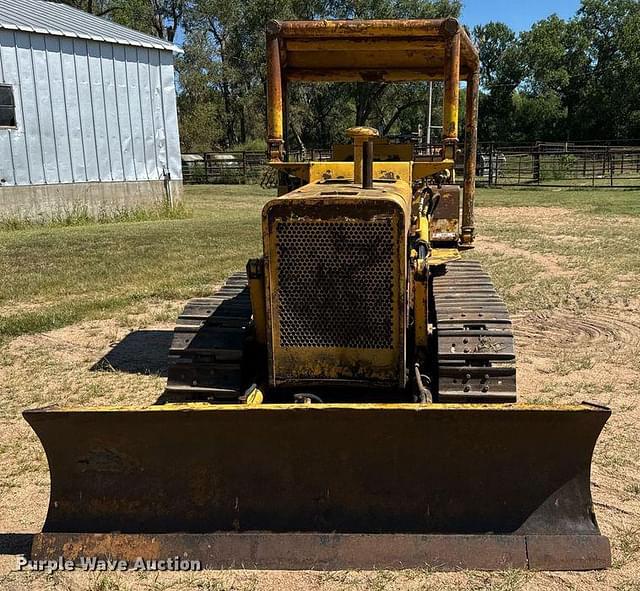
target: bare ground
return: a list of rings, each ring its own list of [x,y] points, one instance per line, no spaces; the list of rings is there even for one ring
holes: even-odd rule
[[[600,528],[612,540],[614,565],[609,571],[580,573],[476,572],[439,573],[426,569],[400,571],[272,572],[235,570],[198,573],[56,573],[50,574],[16,572],[16,556],[28,542],[28,534],[40,530],[45,516],[49,485],[45,458],[37,440],[19,414],[25,408],[53,403],[94,404],[145,404],[154,401],[165,382],[160,372],[171,323],[156,320],[179,308],[179,301],[162,304],[146,313],[121,317],[107,321],[91,321],[42,334],[18,337],[6,344],[0,353],[0,508],[0,562],[0,589],[50,589],[112,591],[123,589],[200,589],[210,591],[250,589],[296,590],[317,589],[489,589],[502,590],[571,589],[640,591],[640,365],[640,299],[628,296],[624,289],[640,282],[640,260],[635,269],[619,271],[605,288],[584,270],[597,272],[597,262],[576,260],[576,252],[545,248],[518,239],[518,230],[542,227],[563,238],[556,243],[563,246],[579,215],[567,209],[525,208],[487,208],[480,211],[480,227],[498,222],[514,228],[513,240],[495,235],[480,239],[475,253],[496,274],[513,259],[530,262],[534,272],[505,283],[508,301],[513,301],[518,351],[519,393],[523,401],[560,403],[593,400],[609,405],[614,412],[596,448],[592,476],[592,489]],[[601,289],[607,291],[607,305],[602,305],[598,293],[587,304],[537,306],[535,286],[548,276],[565,278],[570,289],[581,293]],[[640,220],[625,217],[622,222],[637,236]],[[574,237],[587,245],[597,239],[587,231]],[[602,222],[582,216],[582,226],[597,229]],[[525,303],[518,299],[524,288],[532,288]],[[498,263],[488,263],[499,254]]]

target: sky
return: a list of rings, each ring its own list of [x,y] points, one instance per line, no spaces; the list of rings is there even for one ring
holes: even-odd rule
[[[463,9],[461,21],[471,29],[476,25],[486,23],[490,21],[498,21],[503,22],[517,32],[529,29],[533,23],[545,18],[554,13],[565,19],[574,15],[580,5],[580,0],[463,0]]]
[[[580,0],[463,0],[463,9],[460,21],[470,29],[479,24],[484,24],[491,21],[499,21],[505,23],[516,32],[529,29],[533,23],[545,18],[554,13],[565,19],[572,17],[580,6]],[[184,41],[184,32],[181,27],[177,32],[175,41],[178,45],[182,45]]]

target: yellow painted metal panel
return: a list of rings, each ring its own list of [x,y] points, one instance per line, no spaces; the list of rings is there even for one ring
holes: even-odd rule
[[[427,348],[428,334],[428,284],[425,273],[424,277],[413,277],[414,307],[414,333],[415,343],[417,347]]]
[[[266,308],[265,299],[264,265],[262,259],[252,259],[248,262],[247,269],[251,304],[255,333],[256,342],[263,345],[266,344],[267,334]]]
[[[274,385],[286,383],[293,384],[316,383],[333,380],[345,384],[351,383],[374,384],[403,387],[405,378],[404,370],[406,315],[406,247],[411,201],[410,185],[400,181],[365,191],[359,187],[347,184],[313,183],[268,203],[263,212],[263,225],[267,286],[267,303],[269,326],[270,382]],[[278,251],[277,235],[279,224],[292,221],[313,226],[320,223],[367,223],[373,221],[389,220],[392,233],[393,252],[391,252],[393,305],[389,301],[391,314],[390,346],[367,348],[356,346],[306,346],[304,342],[295,347],[283,341],[282,334],[279,266],[285,255]],[[309,302],[309,306],[321,306],[325,291],[319,288],[318,302]],[[310,243],[307,248],[314,249],[317,245]]]
[[[333,179],[354,179],[354,165],[352,161],[312,161],[303,163],[271,162],[270,166],[308,182]],[[433,162],[383,161],[373,163],[373,173],[374,179],[401,179],[409,184],[414,180],[430,176],[443,171],[453,169],[454,163],[451,159]],[[351,145],[351,157],[354,152]],[[378,150],[379,146],[375,146],[374,150]],[[338,153],[344,153],[341,148]],[[393,152],[389,147],[389,153]],[[388,150],[384,146],[384,151]]]
[[[452,171],[455,166],[455,162],[450,159],[445,159],[441,161],[427,162],[412,162],[412,179],[415,180],[430,176],[448,170]]]
[[[462,258],[460,253],[457,248],[441,248],[435,247],[431,252],[429,257],[427,261],[430,266],[442,265]]]
[[[372,138],[374,145],[374,160],[381,161],[411,161],[413,158],[413,144],[390,144],[385,138]],[[354,147],[352,143],[348,144],[334,144],[332,147],[332,160],[339,161],[353,161]]]

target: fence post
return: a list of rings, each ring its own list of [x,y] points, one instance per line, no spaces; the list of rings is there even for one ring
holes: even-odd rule
[[[490,187],[492,186],[493,164],[494,147],[494,143],[492,141],[489,146],[489,156],[488,179],[488,186]]]
[[[613,158],[610,148],[608,150],[609,161],[610,175],[610,186],[613,187],[614,185],[614,168],[615,164]]]
[[[243,177],[243,184],[247,184],[247,168],[246,151],[243,151],[242,154]]]
[[[539,144],[533,147],[532,152],[532,164],[533,168],[532,172],[533,180],[536,184],[540,185],[540,146]]]

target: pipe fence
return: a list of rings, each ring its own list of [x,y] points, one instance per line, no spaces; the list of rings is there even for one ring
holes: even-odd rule
[[[479,143],[476,164],[477,185],[481,186],[558,187],[595,187],[640,188],[640,145],[604,144],[541,143],[524,145],[502,145],[494,143]],[[269,175],[265,152],[210,152],[182,155],[183,180],[184,184],[232,184],[261,183]],[[289,161],[331,160],[331,149],[315,149],[302,152],[290,152]],[[414,144],[414,160],[435,160],[441,157],[441,144],[428,145]],[[461,183],[463,179],[464,160],[464,145],[461,143],[456,164],[456,179]]]
[[[634,146],[544,144],[524,146],[498,146],[494,144],[480,144],[476,168],[478,184],[492,186],[588,187],[640,188],[640,147]]]

